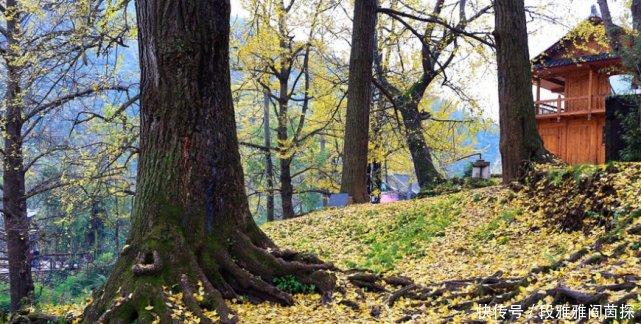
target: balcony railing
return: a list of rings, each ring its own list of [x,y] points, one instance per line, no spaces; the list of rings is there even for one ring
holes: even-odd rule
[[[557,99],[541,100],[535,102],[535,112],[537,116],[545,117],[575,115],[590,115],[594,113],[601,113],[605,112],[605,99],[607,95],[595,95],[590,98],[590,96],[576,97],[565,97],[559,96]]]

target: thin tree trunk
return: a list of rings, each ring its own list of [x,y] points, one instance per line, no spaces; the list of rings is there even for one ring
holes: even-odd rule
[[[289,219],[295,217],[295,213],[293,203],[293,189],[291,173],[291,158],[280,158],[280,173],[279,177],[281,186],[280,187],[280,191],[282,211],[282,215],[283,219]]]
[[[610,47],[614,52],[618,52],[621,48],[621,35],[624,33],[621,27],[614,24],[609,8],[607,0],[597,0],[601,13],[605,30],[608,37]],[[633,6],[634,9],[634,3]]]
[[[266,176],[267,188],[267,200],[266,205],[267,221],[269,222],[274,220],[274,178],[273,163],[271,155],[271,139],[270,116],[270,101],[269,92],[264,92],[264,115],[263,119],[264,135],[264,146],[269,149],[265,151]]]
[[[641,0],[632,0],[631,6],[631,10],[633,22],[633,26],[634,30],[639,31],[641,31]]]
[[[314,257],[279,250],[257,226],[250,215],[239,151],[230,83],[229,60],[230,0],[138,0],[136,4],[138,23],[141,66],[141,134],[136,195],[129,238],[103,290],[96,294],[96,300],[85,311],[84,322],[126,323],[173,322],[163,286],[180,288],[186,308],[204,323],[211,323],[192,294],[200,284],[205,291],[204,304],[216,310],[222,322],[236,321],[222,298],[238,298],[242,295],[256,301],[269,300],[285,305],[293,305],[293,298],[273,285],[272,278],[289,275],[306,284],[314,284],[326,299],[330,298],[335,278],[321,270],[332,268]]]
[[[380,112],[374,113],[374,118],[372,124],[372,141],[374,146],[373,151],[376,152],[371,162],[368,166],[368,181],[370,197],[373,197],[369,200],[377,203],[380,202],[380,194],[382,185],[381,168],[381,160],[378,155],[382,145],[382,128],[384,124],[383,116],[384,116],[383,110],[386,102],[382,100],[380,91],[376,91],[375,97],[377,110],[382,111]]]
[[[545,148],[537,130],[531,85],[532,79],[528,48],[528,44],[524,4],[523,0],[495,0],[495,34],[497,53],[500,130],[500,148],[502,157],[503,175],[503,183],[508,183],[520,177],[522,172],[521,165],[522,161],[549,161],[549,154]]]
[[[356,0],[354,12],[352,43],[350,58],[346,123],[345,132],[342,179],[341,180],[341,192],[349,193],[354,203],[364,203],[369,202],[367,190],[367,171],[369,127],[369,115],[372,92],[372,66],[374,53],[377,4],[377,0]]]
[[[280,186],[280,192],[282,212],[282,218],[286,219],[292,218],[296,215],[293,206],[293,190],[291,172],[291,148],[288,144],[289,135],[288,132],[288,82],[289,77],[282,77],[290,73],[284,70],[281,75],[281,80],[278,123],[277,134],[279,149],[279,162],[280,172],[279,176]]]
[[[421,115],[419,109],[419,104],[423,97],[427,88],[434,78],[436,74],[433,67],[431,58],[428,62],[423,62],[423,73],[418,80],[414,83],[404,92],[402,92],[388,81],[383,72],[381,56],[376,48],[375,64],[377,75],[382,85],[393,97],[387,99],[393,101],[394,106],[401,112],[401,116],[405,130],[406,145],[411,155],[415,173],[420,187],[423,190],[432,187],[442,180],[442,176],[438,171],[434,165],[431,154],[431,150],[424,138]],[[429,53],[424,45],[421,55],[429,57]],[[435,15],[439,12],[435,10]]]
[[[17,311],[24,306],[29,304],[33,299],[33,283],[29,255],[30,243],[28,231],[29,226],[25,196],[25,176],[23,154],[23,140],[22,129],[24,122],[22,115],[23,105],[21,94],[21,85],[22,77],[21,66],[13,64],[13,59],[17,57],[17,53],[13,53],[14,48],[20,43],[17,38],[20,33],[19,21],[20,17],[16,0],[7,0],[6,9],[16,13],[13,19],[6,19],[7,47],[9,61],[6,78],[7,82],[5,97],[6,107],[4,119],[5,136],[4,141],[3,190],[3,208],[9,269],[10,293],[11,303],[10,307],[11,311]]]
[[[406,133],[406,143],[411,155],[418,182],[421,189],[426,189],[432,187],[442,179],[442,177],[434,165],[431,155],[431,149],[427,144],[424,137],[421,116],[417,104],[411,101],[401,101],[399,107]]]
[[[291,164],[292,160],[291,153],[291,147],[288,143],[289,138],[288,129],[289,117],[288,113],[289,91],[289,80],[291,73],[292,59],[289,55],[289,42],[287,38],[288,33],[286,19],[286,9],[283,0],[280,0],[278,4],[279,8],[278,13],[278,18],[279,34],[281,38],[279,45],[282,53],[280,57],[281,69],[278,77],[280,85],[279,96],[279,108],[278,129],[277,133],[279,142],[280,154],[280,190],[282,213],[282,219],[294,218],[295,214],[293,203],[293,189],[291,173]]]
[[[25,190],[25,174],[23,166],[22,139],[22,124],[18,99],[19,87],[10,76],[5,99],[8,104],[5,116],[4,160],[3,177],[3,209],[9,267],[11,310],[16,311],[31,302],[33,290],[33,284],[29,257],[30,241],[28,231],[29,225],[26,202],[24,198]]]

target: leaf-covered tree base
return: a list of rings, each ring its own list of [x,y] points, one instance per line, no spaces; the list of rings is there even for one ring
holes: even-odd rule
[[[315,286],[325,302],[330,300],[335,284],[335,276],[328,271],[335,268],[332,264],[322,262],[313,255],[301,254],[287,250],[278,250],[270,240],[260,234],[261,239],[254,239],[239,230],[227,235],[218,235],[215,241],[192,243],[176,228],[159,228],[146,238],[137,240],[124,248],[113,272],[103,290],[96,292],[94,302],[86,309],[83,319],[84,323],[130,323],[136,320],[146,323],[168,323],[181,320],[181,314],[174,312],[172,298],[178,295],[189,313],[203,323],[210,323],[214,320],[207,314],[216,314],[222,323],[232,323],[237,321],[237,316],[226,306],[225,299],[248,300],[254,302],[270,301],[285,305],[294,305],[291,295],[277,288],[273,282],[274,278],[292,276],[301,283]]]

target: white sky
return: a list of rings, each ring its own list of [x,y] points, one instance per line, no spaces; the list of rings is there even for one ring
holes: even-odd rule
[[[564,17],[563,22],[566,26],[550,24],[542,24],[542,27],[530,33],[529,44],[531,58],[546,49],[568,32],[568,28],[571,28],[590,15],[591,10],[591,6],[596,4],[596,0],[558,0],[557,3],[566,5],[568,8],[561,13],[557,13],[560,17]],[[498,97],[497,88],[496,71],[492,69],[478,80],[473,88],[468,89],[469,94],[479,99],[485,116],[498,120]],[[249,12],[243,9],[241,5],[241,0],[231,0],[232,12],[232,21],[237,18],[244,18],[249,16]],[[621,1],[610,1],[611,10],[614,18],[620,17],[625,9]],[[526,0],[527,3],[535,0]]]

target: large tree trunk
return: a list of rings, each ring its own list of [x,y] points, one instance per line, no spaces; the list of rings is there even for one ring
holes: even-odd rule
[[[33,301],[33,285],[29,255],[30,243],[28,231],[29,225],[25,195],[25,175],[23,155],[22,128],[24,123],[22,115],[23,105],[20,83],[22,78],[21,66],[8,62],[6,74],[7,85],[4,99],[6,106],[3,126],[5,130],[3,158],[3,209],[9,269],[11,311],[16,311]],[[17,58],[17,53],[12,53],[14,49],[19,43],[17,39],[20,30],[19,26],[20,16],[16,14],[13,19],[7,19],[6,25],[7,51],[11,51],[5,55],[11,59]],[[13,0],[8,0],[6,9],[17,13],[17,3]]]
[[[333,278],[321,270],[332,267],[310,256],[279,250],[257,226],[251,217],[245,192],[236,131],[230,86],[229,58],[230,0],[141,0],[136,2],[141,65],[141,147],[138,167],[137,192],[129,238],[105,286],[85,312],[84,322],[133,322],[148,323],[156,319],[165,322],[172,322],[162,287],[179,287],[183,293],[183,303],[203,322],[210,322],[203,314],[201,307],[214,308],[224,322],[234,319],[222,299],[244,296],[257,300],[269,300],[285,305],[293,305],[291,296],[275,287],[271,281],[277,276],[292,275],[302,282],[314,284],[328,299],[333,286]],[[207,296],[203,302],[198,302],[193,296],[197,282],[201,282]]]
[[[549,161],[549,155],[537,130],[531,85],[532,78],[529,57],[525,12],[523,0],[495,0],[495,33],[497,54],[500,130],[500,147],[502,158],[503,180],[506,184],[518,178],[521,172],[521,162],[526,161]]]
[[[372,66],[374,53],[377,4],[377,0],[356,0],[354,12],[352,40],[349,71],[347,110],[344,145],[343,170],[341,184],[341,192],[349,193],[354,203],[365,203],[369,201],[367,189],[367,163],[368,149],[369,115],[372,92]]]
[[[268,148],[265,152],[265,158],[266,168],[265,172],[267,185],[267,200],[266,207],[267,221],[274,221],[274,180],[273,163],[271,153],[271,139],[270,116],[270,97],[268,92],[266,91],[264,95],[264,115],[263,119],[264,135],[264,146]]]

